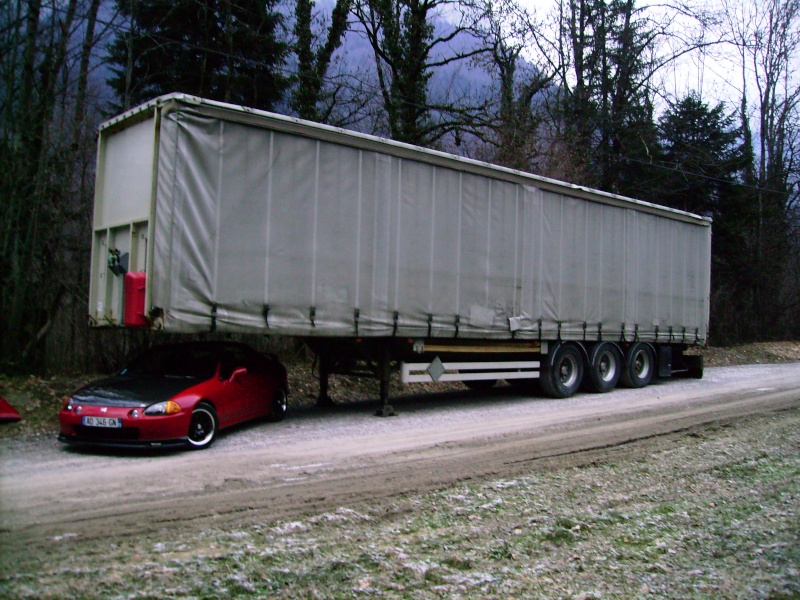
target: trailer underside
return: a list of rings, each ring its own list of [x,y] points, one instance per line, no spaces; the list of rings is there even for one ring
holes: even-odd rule
[[[686,354],[692,345],[672,343],[602,341],[558,341],[489,343],[485,340],[456,340],[397,338],[304,338],[305,342],[317,357],[319,377],[318,405],[329,406],[335,404],[329,395],[329,376],[334,375],[374,378],[380,382],[380,416],[389,416],[395,413],[389,403],[391,375],[399,372],[401,383],[446,382],[462,381],[470,389],[487,390],[502,380],[524,391],[541,390],[547,397],[567,398],[581,390],[596,393],[609,392],[618,386],[636,388],[644,387],[656,378],[677,377],[703,378],[703,357],[698,354]]]

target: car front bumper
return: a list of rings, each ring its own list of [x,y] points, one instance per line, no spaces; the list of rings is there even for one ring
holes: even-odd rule
[[[185,411],[171,415],[146,416],[140,412],[136,418],[131,416],[136,409],[129,408],[88,406],[83,405],[79,414],[73,411],[63,410],[59,413],[60,429],[59,441],[69,444],[114,447],[145,447],[150,448],[183,446],[187,444],[188,431],[191,412]],[[98,417],[118,420],[120,427],[99,427],[85,424],[85,417]]]
[[[152,449],[161,448],[180,448],[188,446],[187,438],[182,438],[159,440],[117,440],[106,438],[94,438],[73,436],[60,433],[58,437],[58,441],[73,446],[116,448],[148,448]]]

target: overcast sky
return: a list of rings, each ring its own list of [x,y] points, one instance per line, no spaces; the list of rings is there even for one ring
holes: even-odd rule
[[[725,101],[729,111],[739,104],[741,96],[742,76],[731,47],[723,44],[719,44],[702,51],[695,51],[685,55],[659,73],[657,81],[666,93],[667,99],[681,98],[691,92],[698,92],[706,103],[714,105],[719,101]],[[547,21],[552,15],[556,0],[517,0],[524,6],[535,13],[539,19]],[[699,34],[700,28],[696,21],[685,17],[676,20],[672,26],[675,34],[685,36]],[[661,0],[637,0],[636,7],[652,6],[654,16],[663,15],[665,3]],[[703,9],[720,9],[720,0],[690,0],[686,2]],[[719,42],[722,32],[718,31],[714,33],[708,32],[705,38],[706,42]],[[659,49],[666,57],[673,50],[664,42]],[[743,4],[748,0],[734,0]]]

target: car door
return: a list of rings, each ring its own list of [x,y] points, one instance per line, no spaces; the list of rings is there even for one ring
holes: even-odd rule
[[[225,400],[226,412],[225,418],[220,416],[221,421],[231,424],[243,421],[264,413],[267,403],[262,377],[258,368],[246,348],[230,347],[225,349],[221,354],[220,369],[221,393]]]

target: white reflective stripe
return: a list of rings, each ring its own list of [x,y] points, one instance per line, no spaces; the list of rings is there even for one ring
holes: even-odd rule
[[[443,363],[445,370],[471,370],[494,369],[532,369],[539,368],[540,364],[539,361],[495,361],[491,362],[455,362]],[[405,369],[407,367],[411,370],[426,370],[430,363],[403,363]]]
[[[443,363],[445,371],[460,371],[456,373],[444,373],[436,381],[427,371],[430,363],[402,363],[401,374],[401,381],[405,383],[463,381],[476,380],[507,379],[524,379],[539,378],[540,361],[502,361],[495,362]]]
[[[539,370],[533,371],[509,371],[473,373],[445,373],[436,381],[426,372],[420,372],[417,374],[409,374],[403,373],[402,383],[423,383],[463,381],[509,379],[538,379],[540,375]]]

